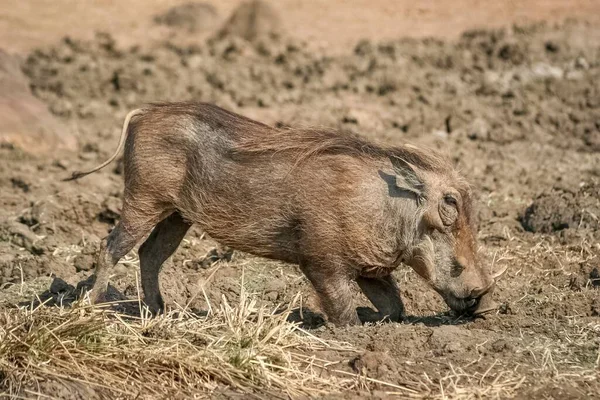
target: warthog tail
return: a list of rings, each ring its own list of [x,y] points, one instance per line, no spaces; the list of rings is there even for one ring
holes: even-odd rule
[[[135,116],[143,113],[144,109],[135,109],[127,114],[126,118],[125,118],[117,149],[115,151],[112,156],[103,163],[92,169],[88,171],[77,171],[73,172],[69,178],[63,179],[63,181],[70,181],[75,180],[95,172],[105,167],[111,163],[118,155],[124,147],[125,141],[127,136],[128,128],[131,118]]]

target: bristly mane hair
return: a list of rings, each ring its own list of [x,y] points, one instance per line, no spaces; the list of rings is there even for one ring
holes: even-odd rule
[[[396,147],[379,145],[362,138],[350,135],[333,129],[296,128],[275,128],[221,108],[213,104],[190,101],[177,103],[153,103],[148,106],[154,109],[154,118],[161,118],[161,113],[175,113],[187,115],[197,120],[201,120],[215,130],[226,129],[235,139],[232,144],[232,155],[239,157],[273,153],[290,153],[296,160],[297,164],[319,154],[347,155],[362,159],[377,158],[399,159],[423,170],[440,173],[446,172],[452,169],[451,162],[434,152],[406,145]]]
[[[291,153],[296,160],[296,165],[310,158],[321,154],[346,155],[362,159],[385,158],[389,159],[393,162],[397,159],[423,170],[447,176],[451,174],[455,188],[460,192],[463,199],[462,206],[465,212],[468,225],[474,223],[472,213],[473,207],[470,184],[459,174],[452,174],[455,169],[447,158],[432,150],[422,149],[409,145],[395,147],[378,145],[367,140],[338,131],[329,129],[278,129],[249,120],[240,120],[241,124],[245,125],[243,133],[236,137],[233,153],[238,156],[250,156],[258,154],[272,154],[284,152]]]
[[[423,170],[434,172],[443,172],[451,168],[450,163],[443,157],[434,153],[425,151],[412,146],[403,146],[395,147],[378,145],[364,139],[330,129],[255,129],[240,136],[236,141],[234,152],[239,155],[250,154],[291,152],[296,155],[299,162],[320,154],[333,154],[347,155],[359,158],[380,158],[399,159]]]

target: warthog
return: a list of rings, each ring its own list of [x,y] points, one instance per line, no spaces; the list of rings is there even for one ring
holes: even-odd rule
[[[472,195],[468,185],[447,160],[435,153],[411,146],[383,147],[358,138],[332,131],[305,129],[276,129],[209,104],[183,102],[151,105],[129,113],[125,120],[118,148],[109,160],[89,172],[75,172],[70,181],[101,169],[112,162],[124,146],[124,198],[120,222],[102,243],[96,270],[96,280],[90,296],[93,302],[101,301],[106,291],[111,268],[147,234],[152,233],[139,249],[142,285],[147,306],[155,313],[164,310],[164,304],[159,288],[159,272],[164,261],[172,255],[192,224],[196,223],[220,244],[255,255],[297,264],[312,284],[330,321],[338,325],[360,323],[351,297],[351,285],[354,280],[383,317],[400,321],[404,309],[397,285],[390,273],[402,263],[411,266],[456,312],[481,313],[493,308],[490,297],[496,278],[478,263]]]

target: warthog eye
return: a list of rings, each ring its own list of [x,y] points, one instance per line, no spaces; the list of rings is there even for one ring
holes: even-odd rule
[[[462,264],[455,260],[452,264],[452,267],[450,273],[451,277],[455,278],[461,275],[461,274],[465,268]]]
[[[442,223],[446,226],[449,226],[454,224],[458,216],[458,202],[457,198],[452,195],[446,194],[443,199],[439,206],[439,212]]]
[[[454,196],[450,195],[445,195],[444,198],[444,202],[445,200],[446,204],[451,205],[456,207],[457,205],[457,200]]]

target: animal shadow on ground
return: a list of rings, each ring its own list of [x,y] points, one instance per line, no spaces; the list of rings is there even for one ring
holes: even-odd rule
[[[41,306],[45,306],[50,307],[54,306],[65,307],[70,307],[76,302],[83,299],[87,291],[91,290],[95,280],[95,275],[92,275],[86,279],[81,281],[75,286],[69,284],[60,278],[54,277],[49,289],[37,295],[29,301],[25,301],[18,303],[18,307],[26,307],[34,309]],[[139,298],[130,298],[109,283],[104,301],[100,306],[105,309],[115,312],[124,317],[141,318],[144,305]],[[191,308],[186,310],[185,315],[198,318],[207,316],[207,311]],[[178,311],[174,311],[173,317],[178,317]]]
[[[42,306],[55,306],[70,307],[77,301],[83,298],[87,291],[91,289],[95,280],[95,275],[92,275],[86,279],[79,282],[74,286],[66,282],[62,279],[58,277],[54,277],[49,288],[28,301],[19,302],[17,306],[35,308]],[[107,289],[106,298],[106,308],[126,316],[141,317],[140,306],[138,299],[129,299],[121,292],[113,286],[109,284]]]
[[[88,290],[92,289],[95,279],[95,274],[81,281],[75,287],[58,277],[54,278],[49,288],[28,301],[19,302],[17,306],[35,308],[42,306],[57,306],[70,307],[75,302],[83,298]],[[142,316],[143,303],[140,299],[128,297],[113,286],[109,284],[107,291],[104,305],[107,309],[118,313],[124,316],[138,318]],[[429,327],[436,327],[444,325],[461,325],[472,321],[474,317],[454,316],[449,313],[440,313],[435,315],[425,316],[406,316],[401,323],[416,324],[423,324]],[[288,322],[299,323],[302,329],[313,330],[325,325],[326,321],[322,314],[305,307],[292,309],[287,318]],[[392,321],[382,319],[378,312],[368,307],[357,307],[357,313],[362,324],[382,322],[387,324]],[[193,316],[198,318],[207,316],[207,311],[196,309],[187,309],[185,313],[189,316]],[[281,309],[276,313],[283,313],[285,309]]]
[[[56,306],[71,307],[73,303],[85,297],[86,293],[92,289],[96,278],[95,273],[79,282],[74,286],[70,284],[58,277],[54,277],[48,290],[36,295],[30,300],[18,303],[18,307],[25,307],[36,308],[42,305],[47,306]],[[141,317],[144,304],[140,298],[132,298],[123,293],[109,283],[104,301],[102,303],[103,308],[113,311],[123,316],[137,317]],[[233,250],[226,247],[217,247],[200,260],[201,265],[206,268],[221,260],[231,261]],[[185,315],[191,315],[197,317],[205,317],[209,312],[193,308],[186,308]],[[173,315],[177,317],[178,310]]]
[[[436,327],[444,325],[461,325],[473,321],[475,317],[459,316],[454,316],[447,312],[428,316],[405,316],[401,323],[408,324],[423,324],[429,327]],[[322,315],[307,308],[297,308],[292,310],[288,318],[288,322],[299,323],[302,329],[313,330],[325,325],[326,321]],[[358,317],[362,324],[373,323],[394,323],[389,320],[383,320],[378,312],[368,307],[357,307]]]

